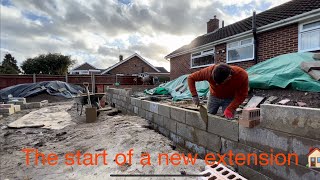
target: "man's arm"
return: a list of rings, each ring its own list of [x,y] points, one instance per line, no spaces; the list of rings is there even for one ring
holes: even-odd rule
[[[190,76],[189,74],[188,80],[188,84],[190,92],[191,92],[192,96],[196,96],[198,95],[197,92],[195,84],[195,82],[199,81],[203,81],[208,79],[211,78],[211,72],[213,68],[211,67],[213,66],[210,66],[208,67],[193,73]]]
[[[248,86],[249,88],[248,76],[246,75],[243,82],[242,86],[241,86],[236,94],[234,99],[227,108],[228,109],[232,112],[233,112],[238,108],[240,104],[242,104],[245,99],[248,95]]]

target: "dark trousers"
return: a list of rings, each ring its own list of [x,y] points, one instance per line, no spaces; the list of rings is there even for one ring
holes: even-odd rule
[[[232,98],[228,99],[220,99],[214,96],[210,95],[208,101],[207,107],[208,113],[212,114],[216,114],[219,108],[222,107],[222,112],[226,111],[225,110],[229,105],[232,101],[233,100]]]

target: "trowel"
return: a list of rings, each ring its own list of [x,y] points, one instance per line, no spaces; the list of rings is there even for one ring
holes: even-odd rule
[[[199,111],[202,119],[205,123],[207,126],[208,122],[208,115],[207,108],[205,108],[203,104],[200,104],[199,107]]]

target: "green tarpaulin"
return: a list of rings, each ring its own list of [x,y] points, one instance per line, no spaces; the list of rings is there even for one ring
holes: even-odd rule
[[[251,88],[267,89],[276,88],[288,88],[295,89],[301,91],[320,92],[320,82],[316,81],[301,69],[300,66],[301,62],[308,61],[316,61],[312,57],[314,53],[290,53],[292,54],[287,54],[276,57],[260,63],[247,69],[249,76],[249,84]]]
[[[249,82],[250,88],[266,89],[279,88],[289,88],[304,91],[316,92],[320,92],[320,83],[312,78],[300,68],[301,62],[308,61],[315,61],[312,57],[314,53],[292,53],[279,56],[265,61],[253,66],[247,70],[249,77]],[[152,95],[171,95],[174,101],[178,100],[187,99],[191,99],[191,94],[188,87],[187,79],[188,75],[183,75],[178,78],[153,89],[149,90],[145,90],[145,93]],[[209,89],[209,85],[207,81],[196,82],[196,88],[199,96],[207,96]]]

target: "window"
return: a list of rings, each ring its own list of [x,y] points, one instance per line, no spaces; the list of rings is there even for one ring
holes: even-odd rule
[[[311,159],[311,162],[315,162],[315,158],[313,156]]]
[[[214,49],[209,49],[200,52],[194,53],[191,56],[191,68],[195,68],[208,66],[212,64],[214,64]]]
[[[247,39],[246,39],[230,43],[227,44],[227,63],[230,63],[244,61],[253,60],[254,58],[254,51],[253,38],[249,38]]]
[[[320,21],[316,21],[316,22],[301,24],[299,30],[299,50],[300,52],[311,51],[319,50],[320,48]]]
[[[317,163],[320,163],[320,157],[317,158]]]

